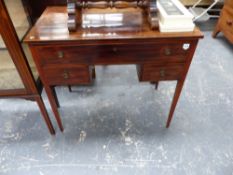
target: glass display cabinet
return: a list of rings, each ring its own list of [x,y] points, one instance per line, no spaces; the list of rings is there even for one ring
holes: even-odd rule
[[[39,77],[29,51],[27,47],[21,43],[24,36],[27,32],[30,27],[30,23],[28,22],[27,15],[24,10],[21,0],[0,0],[0,64],[0,98],[6,98],[13,97],[25,99],[37,102],[42,115],[51,134],[55,134],[55,132],[42,99],[41,97],[42,85],[40,82]]]

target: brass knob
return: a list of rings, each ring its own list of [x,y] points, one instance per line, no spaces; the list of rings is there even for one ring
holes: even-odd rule
[[[232,26],[233,22],[232,20],[228,20],[227,23],[227,25]]]
[[[171,51],[170,48],[165,48],[165,55],[167,56],[171,55]]]
[[[160,70],[160,75],[161,77],[165,77],[165,70],[161,69],[163,70]]]
[[[113,49],[113,53],[114,51],[116,53],[118,50],[115,46]]]
[[[63,78],[65,79],[69,79],[69,75],[68,71],[65,70],[63,74]]]
[[[64,58],[64,53],[61,51],[59,51],[58,54],[58,58]]]

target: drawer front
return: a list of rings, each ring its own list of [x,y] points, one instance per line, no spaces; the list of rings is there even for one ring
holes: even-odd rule
[[[229,33],[233,34],[233,12],[230,11],[230,9],[226,8],[224,8],[224,10],[222,12],[220,23],[222,27],[223,30],[228,32]],[[231,11],[232,10],[233,10],[232,8]]]
[[[140,81],[154,81],[171,80],[178,80],[181,78],[184,71],[184,64],[170,65],[157,65],[149,64],[145,64],[143,65],[139,65],[137,66],[138,76]]]
[[[185,43],[179,42],[178,43],[162,45],[157,44],[133,45],[112,45],[90,46],[71,46],[43,47],[37,48],[37,52],[39,56],[39,62],[41,66],[45,66],[51,64],[61,64],[59,63],[67,64],[71,64],[75,63],[82,64],[131,64],[149,62],[157,62],[155,61],[164,62],[185,62],[189,49],[183,48]],[[188,48],[190,47],[188,44]]]
[[[49,85],[69,85],[76,84],[74,85],[81,84],[90,84],[92,81],[92,68],[88,66],[80,66],[70,67],[66,67],[62,66],[64,67],[53,68],[55,67],[43,68],[43,76]]]

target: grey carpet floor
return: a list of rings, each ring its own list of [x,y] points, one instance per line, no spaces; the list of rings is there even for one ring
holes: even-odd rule
[[[204,32],[205,38],[200,42],[192,64],[170,128],[165,130],[165,124],[176,82],[164,82],[160,84],[159,90],[155,91],[153,86],[147,83],[138,83],[135,66],[120,66],[97,67],[97,79],[93,87],[72,87],[75,92],[69,93],[67,87],[58,87],[57,91],[61,106],[60,112],[62,117],[65,129],[64,133],[59,132],[50,109],[49,111],[57,132],[56,136],[50,136],[35,103],[22,100],[0,100],[0,174],[10,175],[14,174],[46,175],[50,174],[63,175],[67,174],[94,175],[126,174],[143,175],[151,174],[168,175],[233,175],[233,169],[233,47],[221,35],[216,39],[211,39],[211,32]],[[46,105],[49,107],[47,97],[43,94]]]

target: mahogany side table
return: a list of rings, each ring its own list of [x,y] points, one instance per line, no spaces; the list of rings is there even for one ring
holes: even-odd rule
[[[138,77],[139,81],[153,82],[177,80],[175,93],[172,102],[166,126],[169,127],[190,66],[199,39],[204,37],[197,27],[193,32],[175,33],[161,33],[157,30],[151,30],[147,21],[141,12],[139,12],[134,9],[128,9],[131,16],[124,10],[119,10],[109,18],[107,11],[103,13],[98,10],[84,13],[82,18],[87,20],[75,32],[69,33],[67,26],[67,19],[68,17],[66,7],[48,7],[27,35],[24,40],[29,46],[47,94],[58,124],[62,132],[63,128],[52,86],[67,85],[90,84],[93,80],[94,71],[93,66],[98,65],[116,65],[133,64],[137,66]],[[113,26],[108,24],[112,22]],[[91,20],[92,16],[95,20]]]

